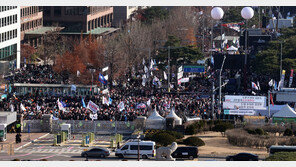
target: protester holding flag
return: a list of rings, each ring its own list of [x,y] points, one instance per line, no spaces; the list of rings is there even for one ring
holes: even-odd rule
[[[82,105],[83,106],[81,107],[86,108],[86,105],[83,98],[81,99]]]
[[[98,80],[104,85],[107,85],[109,83],[107,81],[101,73],[100,72]]]

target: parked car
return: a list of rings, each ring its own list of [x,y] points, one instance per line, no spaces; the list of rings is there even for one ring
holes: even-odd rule
[[[232,156],[228,156],[226,157],[226,161],[258,161],[258,155],[253,154],[249,153],[240,153]]]
[[[109,156],[110,155],[110,151],[108,149],[104,148],[92,148],[92,149],[85,151],[84,150],[81,154],[82,157],[97,157],[104,158]]]
[[[182,159],[184,158],[192,160],[195,158],[198,158],[198,148],[196,147],[179,147],[171,154],[173,158],[178,158]]]
[[[116,149],[115,156],[116,156],[120,158],[137,158],[138,156],[138,151],[139,149],[139,154],[142,159],[147,159],[155,156],[156,151],[155,150],[155,142],[151,141],[141,141],[140,139],[139,143],[137,140],[133,140],[128,142],[120,148],[118,149]]]

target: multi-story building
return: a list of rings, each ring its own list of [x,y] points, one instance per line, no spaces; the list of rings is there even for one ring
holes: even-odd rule
[[[21,26],[21,43],[28,43],[34,46],[36,46],[41,43],[41,37],[29,38],[25,36],[25,33],[34,30],[38,29],[42,27],[43,27],[43,13],[40,6],[23,6],[21,7],[20,8]]]
[[[6,61],[10,62],[12,68],[20,68],[20,8],[16,6],[0,6],[0,61]]]
[[[113,9],[114,14],[114,18],[112,24],[115,27],[121,27],[119,26],[123,24],[129,19],[130,19],[134,11],[138,10],[138,7],[136,6],[114,6]]]
[[[107,6],[51,6],[46,6],[48,7],[43,7],[43,16],[44,26],[53,26],[64,27],[63,31],[66,32],[81,32],[86,33],[95,29],[99,27],[110,27],[113,19],[113,7]]]

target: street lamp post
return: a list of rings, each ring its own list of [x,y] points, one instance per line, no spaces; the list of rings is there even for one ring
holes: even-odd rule
[[[215,83],[213,78],[212,85],[212,90],[213,88],[212,93],[212,99],[211,103],[212,109],[211,113],[212,112],[211,114],[214,120],[215,107],[214,109],[215,105],[214,107],[215,99],[215,93],[214,88],[215,90]],[[211,51],[210,49],[211,59],[213,59],[213,53],[212,55],[213,51],[213,21],[210,23],[212,23],[211,28],[211,32],[210,36],[211,35],[210,37],[211,39],[210,43],[211,47],[210,45]]]
[[[241,15],[246,21],[245,37],[245,59],[244,68],[244,72],[245,78],[244,76],[245,87],[246,89],[246,80],[247,82],[246,77],[247,65],[248,49],[248,44],[247,46],[248,39],[247,41],[248,35],[248,28],[247,30],[248,24],[248,20],[252,18],[254,15],[254,10],[250,7],[244,7],[241,11]]]
[[[244,7],[241,11],[241,16],[246,20],[246,24],[245,37],[245,66],[247,63],[247,38],[248,28],[247,30],[248,26],[248,20],[252,18],[254,15],[254,10],[250,7]]]
[[[221,67],[221,68],[219,72],[219,110],[221,113],[222,109],[222,103],[221,100],[222,102],[221,98],[222,100],[221,94],[222,96],[222,81],[221,80],[222,76],[222,72],[226,57],[226,55],[224,55],[223,61]]]
[[[218,7],[214,7],[211,11],[211,17],[215,20],[221,20],[223,18],[224,12],[222,8]],[[222,104],[221,106],[221,101],[222,87],[221,78],[223,66],[226,58],[226,57],[225,55],[222,63],[221,68],[219,72],[219,100],[218,111],[221,112]],[[222,52],[222,28],[221,29],[221,54]],[[222,27],[222,23],[221,22],[221,27]],[[214,100],[213,98],[212,100]]]

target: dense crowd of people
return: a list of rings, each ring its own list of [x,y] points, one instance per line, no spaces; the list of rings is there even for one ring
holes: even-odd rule
[[[118,81],[117,85],[113,85],[109,95],[104,95],[100,94],[95,96],[85,96],[87,97],[73,96],[45,95],[37,93],[16,96],[14,95],[0,102],[0,110],[4,110],[9,111],[14,110],[24,115],[24,119],[41,119],[44,114],[52,114],[54,119],[81,120],[91,120],[94,113],[83,105],[82,101],[82,97],[86,105],[90,100],[99,106],[99,110],[96,114],[98,120],[111,120],[132,121],[138,116],[149,116],[149,113],[155,108],[163,116],[167,115],[172,107],[175,107],[177,114],[182,117],[197,116],[208,117],[209,113],[211,109],[209,92],[211,86],[206,78],[207,74],[199,74],[188,83],[182,84],[177,90],[175,86],[171,88],[171,92],[178,90],[178,93],[167,93],[167,89],[161,89],[158,85],[154,85],[151,80],[147,82],[147,86],[143,86],[141,78],[137,77],[139,73],[134,74],[127,74],[126,77],[130,78],[128,82],[124,82]],[[6,78],[9,80],[14,78],[16,83],[45,83],[49,84],[54,83],[61,83],[62,79],[58,77],[53,71],[51,66],[47,65],[43,66],[28,65],[15,72],[15,77]],[[112,103],[108,105],[102,103],[103,95],[107,99],[112,99]],[[58,106],[57,100],[62,102],[65,106],[65,111],[61,110]],[[124,109],[120,110],[118,106],[121,102],[124,103]],[[142,104],[142,107],[138,108],[138,104]]]
[[[138,116],[149,116],[149,111],[151,111],[155,108],[162,116],[166,116],[170,111],[170,107],[175,107],[177,114],[182,117],[206,115],[210,108],[210,103],[209,99],[204,99],[200,98],[196,95],[168,95],[170,94],[165,95],[157,94],[154,96],[147,97],[139,96],[126,96],[117,92],[115,93],[111,93],[110,97],[112,100],[111,104],[102,104],[102,100],[101,97],[84,97],[83,99],[86,105],[90,100],[99,106],[99,111],[96,112],[98,120],[109,120],[132,121]],[[37,97],[27,95],[25,96],[20,96],[12,100],[5,100],[0,103],[0,108],[9,111],[14,110],[24,115],[24,119],[41,119],[44,114],[52,114],[54,119],[75,120],[91,120],[93,112],[83,106],[82,97],[73,97],[69,96],[61,98],[52,96]],[[58,107],[58,100],[62,102],[65,106],[65,112]],[[124,105],[124,109],[120,110],[119,104],[122,102]],[[24,109],[20,106],[24,106]]]
[[[6,80],[10,81],[10,83],[29,83],[48,84],[66,84],[68,83],[68,79],[64,76],[62,76],[54,72],[51,65],[42,65],[28,64],[19,69],[17,69],[13,72],[10,73],[12,74],[8,76],[7,75]]]
[[[159,112],[161,116],[166,116],[173,106],[176,110],[176,114],[183,118],[190,117],[212,118],[212,101],[211,97],[212,91],[212,81],[217,87],[218,83],[219,70],[208,68],[205,73],[198,73],[191,75],[184,73],[184,77],[189,77],[191,81],[178,85],[174,82],[170,88],[171,92],[168,93],[166,80],[156,71],[152,77],[143,84],[142,79],[143,71],[126,74],[123,78],[128,78],[128,81],[118,80],[110,89],[109,94],[98,94],[94,96],[85,96],[87,97],[75,96],[43,95],[36,93],[17,96],[11,95],[0,103],[0,110],[14,110],[24,115],[24,119],[41,119],[44,114],[52,114],[54,119],[77,120],[91,120],[95,117],[99,120],[109,120],[132,121],[138,116],[149,116],[150,112],[155,108]],[[6,78],[10,82],[13,78],[15,83],[27,83],[56,84],[67,83],[66,79],[53,72],[51,65],[28,65],[16,71],[14,76]],[[222,91],[227,94],[239,94],[250,95],[254,92],[251,87],[251,82],[258,82],[262,83],[261,90],[268,89],[267,83],[270,78],[266,77],[259,77],[252,73],[247,73],[248,77],[246,82],[241,79],[244,74],[241,70],[224,70],[222,76],[222,80],[233,79]],[[99,106],[99,110],[95,113],[83,106],[82,97],[86,105],[90,100]],[[113,100],[108,105],[101,102],[103,97]],[[63,103],[65,110],[61,110],[58,106],[58,100]],[[161,80],[155,84],[153,80],[156,76]],[[256,90],[256,93],[261,94],[266,91]],[[120,109],[119,104],[124,103],[124,109]],[[247,89],[241,89],[247,81]],[[217,105],[214,105],[214,109],[217,110]],[[140,108],[137,106],[141,104]]]

